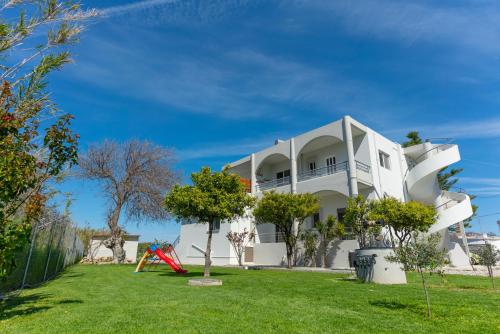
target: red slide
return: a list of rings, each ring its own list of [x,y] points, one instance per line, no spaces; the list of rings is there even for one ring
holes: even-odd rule
[[[157,256],[171,267],[175,272],[184,274],[185,273],[188,271],[182,268],[171,258],[165,255],[165,254],[159,247],[154,250],[154,251]]]

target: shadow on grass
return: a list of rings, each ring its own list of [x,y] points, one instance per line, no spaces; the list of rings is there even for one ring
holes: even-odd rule
[[[18,316],[22,316],[36,313],[42,311],[52,308],[49,306],[34,306],[30,305],[25,307],[24,304],[34,304],[42,301],[50,297],[52,295],[44,294],[33,294],[26,296],[17,296],[11,297],[1,302],[0,303],[0,320],[5,320],[14,317]]]
[[[66,299],[46,302],[51,299],[52,295],[48,294],[32,294],[25,296],[12,296],[5,300],[0,302],[0,320],[4,320],[15,317],[29,315],[48,310],[57,305],[82,304],[84,301],[77,299]],[[38,304],[44,304],[40,306],[35,306]]]
[[[203,277],[203,272],[199,271],[188,271],[188,272],[184,274],[180,274],[172,271],[167,271],[169,272],[164,272],[160,274],[160,276],[179,277]],[[223,276],[232,275],[234,275],[230,273],[226,273],[210,272],[210,276],[213,277]]]
[[[394,310],[405,309],[409,306],[396,301],[382,300],[377,300],[375,301],[369,301],[369,304],[373,306],[380,307],[387,309]]]
[[[56,278],[78,278],[84,276],[84,274],[82,273],[67,273],[61,272],[60,274],[55,277]]]
[[[62,305],[69,304],[82,304],[83,302],[82,300],[74,299],[66,299],[64,300],[59,301],[56,303]]]

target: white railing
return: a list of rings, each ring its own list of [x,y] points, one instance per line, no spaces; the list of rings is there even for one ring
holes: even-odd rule
[[[282,186],[288,185],[292,182],[290,176],[286,176],[288,177],[278,178],[261,182],[258,182],[257,185],[258,190],[262,191]]]
[[[309,170],[298,175],[298,180],[299,182],[315,178],[333,174],[348,170],[348,165],[347,161],[344,162],[332,165],[322,167],[311,170]]]

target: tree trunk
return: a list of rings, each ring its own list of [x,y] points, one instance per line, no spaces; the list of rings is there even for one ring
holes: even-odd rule
[[[427,306],[427,313],[429,320],[431,317],[431,310],[429,294],[428,294],[426,282],[424,275],[423,270],[419,268],[418,270],[421,276],[421,278],[425,295]]]
[[[322,268],[327,268],[327,244],[326,240],[323,240],[322,243]]]
[[[110,229],[111,235],[108,239],[103,242],[104,246],[112,250],[113,254],[113,263],[122,263],[125,261],[126,255],[125,251],[123,247],[125,241],[123,237],[123,232],[118,223],[120,215],[122,205],[118,203],[114,209],[108,217],[108,226]]]
[[[209,224],[208,235],[206,249],[205,254],[204,275],[205,279],[210,277],[210,272],[211,260],[210,256],[211,252],[211,246],[213,229],[213,225],[214,221],[212,220],[207,224]]]
[[[294,254],[293,250],[293,246],[288,244],[286,245],[287,253],[287,268],[290,269],[293,267],[293,254]]]
[[[488,274],[491,280],[493,289],[495,289],[495,282],[493,268],[492,266],[487,266],[488,272]]]

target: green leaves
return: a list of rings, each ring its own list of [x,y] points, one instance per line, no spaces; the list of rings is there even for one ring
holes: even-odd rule
[[[71,60],[69,53],[60,49],[52,51],[54,47],[59,48],[76,41],[81,28],[76,22],[89,17],[70,1],[47,0],[41,1],[27,1],[21,0],[6,3],[2,11],[12,10],[7,18],[0,19],[0,55],[8,66],[0,66],[0,78],[2,85],[0,96],[0,276],[7,275],[14,265],[14,254],[22,248],[29,239],[31,221],[36,219],[45,202],[42,190],[47,181],[60,175],[64,170],[77,162],[77,135],[71,131],[71,114],[60,114],[49,98],[50,94],[46,91],[48,74],[59,69]],[[49,29],[47,42],[40,46],[40,38],[30,38],[36,30]],[[17,49],[22,44],[24,58],[16,53]],[[47,125],[45,129],[39,128],[42,122]],[[13,13],[19,13],[16,21]]]
[[[405,136],[409,139],[408,141],[403,143],[402,146],[403,147],[408,147],[420,144],[422,143],[422,140],[419,135],[419,132],[415,131],[411,131]]]
[[[209,167],[204,167],[200,172],[192,174],[192,179],[193,185],[180,186],[176,185],[166,197],[164,203],[167,210],[176,217],[183,219],[190,219],[195,220],[200,223],[212,222],[216,219],[225,220],[232,220],[243,215],[246,208],[253,206],[255,200],[245,192],[245,187],[237,175],[228,173],[227,169],[221,172],[212,172]]]
[[[437,216],[436,209],[432,206],[426,205],[422,203],[414,201],[406,202],[402,202],[394,198],[390,197],[373,202],[372,205],[371,218],[375,220],[383,220],[385,224],[387,224],[391,226],[396,236],[401,244],[407,241],[413,232],[425,232],[436,222]]]
[[[299,194],[283,193],[278,193],[274,191],[264,193],[263,197],[259,201],[256,207],[252,212],[258,224],[270,223],[276,226],[276,231],[283,233],[287,249],[288,268],[292,267],[292,257],[300,231],[301,226],[306,218],[319,211],[319,201],[318,197],[308,193]],[[293,229],[296,223],[297,229]]]

